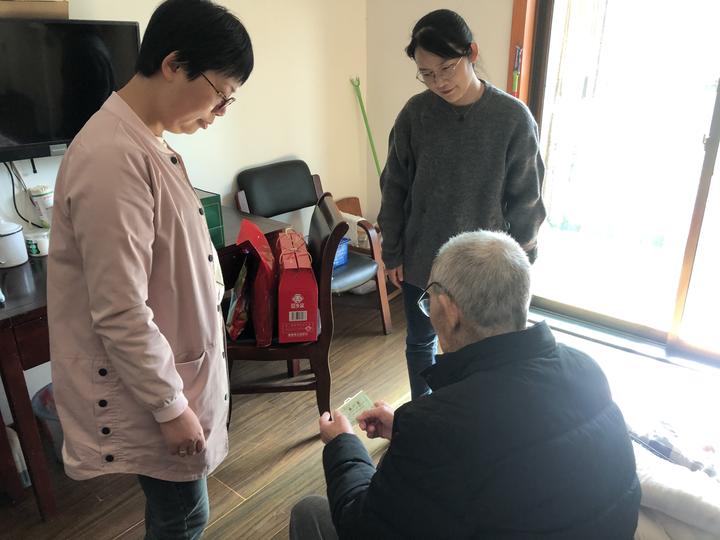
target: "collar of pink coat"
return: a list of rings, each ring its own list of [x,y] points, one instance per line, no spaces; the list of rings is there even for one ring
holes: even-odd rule
[[[169,155],[178,155],[169,145],[165,146],[161,142],[128,104],[114,91],[103,104],[103,108],[117,116],[135,132],[153,146],[160,152]]]

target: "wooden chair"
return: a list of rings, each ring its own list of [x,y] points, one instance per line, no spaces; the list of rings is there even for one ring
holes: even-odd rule
[[[236,204],[240,210],[265,217],[271,217],[314,205],[323,192],[320,177],[311,173],[306,163],[300,160],[290,160],[271,164],[242,171],[236,177],[237,189]],[[365,252],[359,251],[350,251],[348,255],[348,263],[334,270],[332,282],[332,292],[336,294],[346,292],[371,280],[375,281],[379,308],[384,334],[391,333],[392,327],[386,283],[379,239],[374,227],[368,222],[364,220],[358,225],[364,229],[370,241],[370,250]]]
[[[320,198],[314,210],[311,222],[308,246],[313,262],[313,268],[318,284],[318,302],[320,315],[320,333],[317,342],[281,344],[274,340],[269,348],[256,348],[254,340],[227,341],[228,370],[231,375],[234,363],[241,361],[285,361],[297,363],[298,359],[309,359],[312,375],[270,382],[251,382],[233,383],[231,378],[230,394],[266,393],[292,391],[315,391],[319,413],[330,411],[330,395],[331,377],[329,365],[329,351],[334,329],[331,286],[334,258],[340,241],[349,228],[337,208],[331,194],[325,193]],[[220,257],[226,288],[231,288],[237,278],[243,256],[240,247],[236,249],[226,249]]]

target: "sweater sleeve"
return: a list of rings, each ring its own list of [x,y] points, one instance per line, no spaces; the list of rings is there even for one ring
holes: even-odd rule
[[[73,171],[75,182],[68,208],[86,279],[93,328],[101,339],[110,361],[125,385],[139,403],[152,413],[158,422],[166,422],[180,415],[189,404],[183,392],[183,383],[175,367],[174,355],[167,340],[153,320],[153,312],[147,304],[149,275],[152,269],[154,232],[154,203],[146,164],[142,155],[123,152],[114,148],[98,149],[91,159],[84,160]],[[112,175],[112,181],[97,180]]]
[[[399,115],[389,137],[389,146],[386,164],[380,178],[380,184],[382,199],[378,220],[382,233],[382,250],[383,260],[387,268],[391,269],[403,265],[403,240],[405,225],[405,210],[413,175],[414,163],[410,146],[409,123],[404,109]]]
[[[544,174],[544,167],[539,147],[537,126],[529,111],[526,111],[525,121],[518,123],[511,139],[507,154],[507,163],[503,207],[509,234],[525,248],[532,263],[537,255],[537,238],[538,230],[546,215],[545,208],[542,199],[542,185]]]

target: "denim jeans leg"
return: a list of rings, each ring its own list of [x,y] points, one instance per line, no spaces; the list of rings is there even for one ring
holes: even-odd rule
[[[432,392],[420,374],[423,370],[435,363],[435,355],[437,351],[437,337],[428,317],[417,307],[417,302],[423,290],[409,283],[402,283],[404,305],[407,324],[406,355],[412,399]]]
[[[146,529],[145,540],[195,540],[201,537],[209,518],[209,504],[206,478],[187,482],[178,482],[166,481],[139,475],[138,479],[146,497],[145,525]]]

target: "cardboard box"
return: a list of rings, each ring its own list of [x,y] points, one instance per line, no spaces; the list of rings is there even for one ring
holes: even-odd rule
[[[318,292],[316,279],[312,267],[312,261],[302,237],[295,231],[289,230],[279,233],[275,245],[275,252],[279,270],[278,297],[278,338],[280,343],[317,341],[319,327],[318,314]]]
[[[68,19],[69,11],[67,0],[0,0],[0,17],[7,18],[58,19]]]
[[[218,251],[225,246],[224,228],[220,195],[196,188],[194,190],[200,201],[203,207],[204,214],[209,230],[212,242]]]

